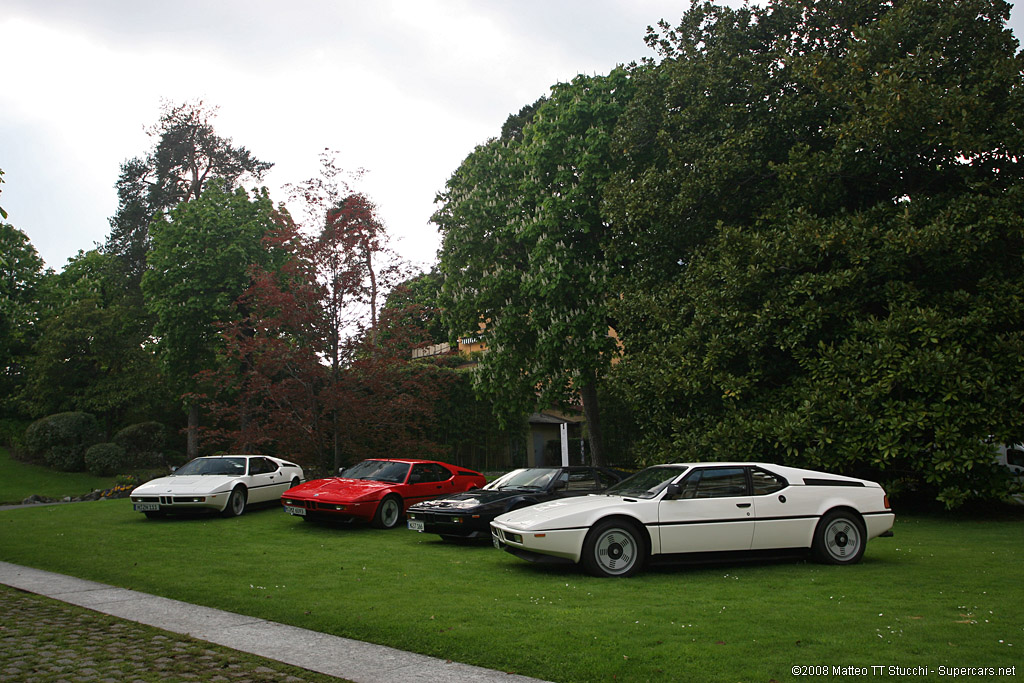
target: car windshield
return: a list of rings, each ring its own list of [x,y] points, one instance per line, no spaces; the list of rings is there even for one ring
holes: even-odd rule
[[[556,468],[530,468],[517,470],[502,478],[499,485],[492,487],[500,490],[517,489],[542,490],[546,488],[552,480],[561,470]]]
[[[406,480],[410,467],[410,463],[378,460],[365,460],[341,472],[340,476],[344,478],[401,483]]]
[[[641,471],[608,488],[604,491],[604,495],[633,497],[649,499],[655,497],[671,482],[688,469],[686,466],[654,466]]]
[[[241,476],[246,474],[246,458],[240,457],[218,457],[214,458],[203,457],[192,460],[176,470],[172,475],[177,476],[206,475],[226,475]]]

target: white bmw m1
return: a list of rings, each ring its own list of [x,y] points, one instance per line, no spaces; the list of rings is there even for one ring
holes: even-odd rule
[[[213,510],[226,517],[242,515],[248,504],[276,502],[286,490],[299,484],[303,479],[303,470],[296,464],[269,456],[249,455],[221,455],[195,458],[168,476],[152,480],[134,489],[130,494],[134,511],[144,513],[148,518],[161,517],[169,513],[195,512],[201,510]]]
[[[690,463],[659,465],[641,471],[599,494],[550,501],[500,515],[491,524],[493,545],[519,557],[536,562],[579,563],[594,576],[633,576],[649,561],[671,559],[697,559],[727,553],[777,554],[795,550],[810,551],[818,561],[834,564],[859,563],[869,539],[892,535],[894,515],[884,490],[876,482],[766,463]]]

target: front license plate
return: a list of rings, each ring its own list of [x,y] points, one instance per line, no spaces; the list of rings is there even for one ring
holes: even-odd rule
[[[408,529],[416,531],[424,531],[425,526],[423,521],[419,521],[409,520],[408,523]]]
[[[134,506],[134,511],[139,512],[155,511],[159,511],[160,507],[158,503],[135,503]]]
[[[292,515],[305,516],[306,514],[306,509],[304,508],[289,506],[284,506],[287,513]]]

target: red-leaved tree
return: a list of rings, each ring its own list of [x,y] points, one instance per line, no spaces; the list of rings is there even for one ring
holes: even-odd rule
[[[279,256],[270,268],[253,268],[252,285],[236,305],[246,314],[223,330],[226,350],[223,364],[204,379],[211,388],[205,399],[218,422],[206,432],[228,448],[278,453],[312,466],[335,469],[361,457],[438,454],[440,449],[430,438],[436,404],[445,387],[444,372],[427,364],[411,362],[411,348],[423,332],[395,328],[394,319],[415,319],[390,310],[382,321],[379,302],[408,271],[388,246],[387,235],[371,201],[341,181],[331,156],[324,154],[322,176],[292,188],[292,196],[305,206],[306,215],[315,229],[303,231],[284,210],[277,215],[278,229],[267,237],[266,247]],[[389,326],[387,335],[378,334],[381,326]]]

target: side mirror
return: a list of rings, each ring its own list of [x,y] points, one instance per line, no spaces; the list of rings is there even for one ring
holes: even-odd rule
[[[558,490],[567,489],[567,482],[564,480],[558,480],[554,482],[552,489],[556,491]]]
[[[674,483],[670,484],[666,487],[666,492],[665,499],[674,499],[678,497],[681,493],[682,489],[679,484]]]

